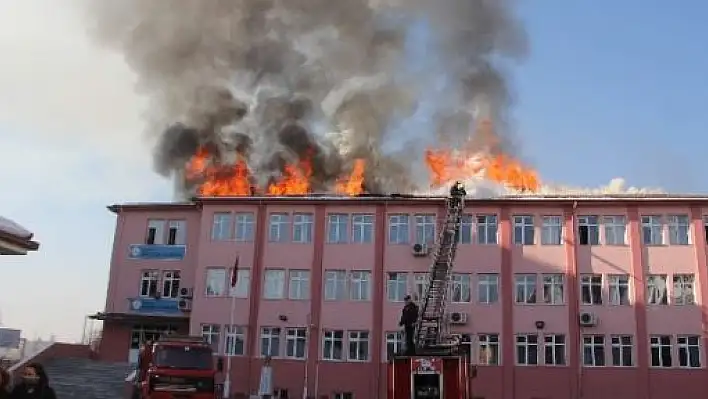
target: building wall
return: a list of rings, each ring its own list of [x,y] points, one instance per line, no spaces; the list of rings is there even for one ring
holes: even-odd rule
[[[478,244],[478,224],[472,224],[471,243],[460,243],[454,273],[470,275],[470,302],[450,303],[450,310],[469,314],[469,322],[454,329],[473,336],[473,356],[479,372],[474,384],[475,396],[489,398],[633,398],[696,397],[705,384],[706,342],[702,332],[708,320],[704,305],[708,293],[704,216],[708,207],[616,202],[577,204],[549,201],[485,201],[467,206],[472,216],[495,216],[498,224],[494,243]],[[435,215],[436,222],[445,215],[442,203],[426,202],[414,203],[340,204],[336,202],[285,204],[241,201],[230,204],[205,202],[200,210],[183,208],[174,212],[123,211],[118,219],[106,310],[128,312],[128,299],[138,295],[141,269],[182,270],[182,286],[195,288],[189,332],[199,335],[205,326],[220,326],[217,354],[224,355],[224,330],[231,323],[243,329],[246,341],[243,355],[231,357],[234,388],[240,393],[257,389],[261,362],[260,330],[264,327],[281,328],[281,356],[286,350],[285,329],[299,327],[308,330],[307,360],[275,359],[275,385],[298,395],[306,382],[310,393],[354,392],[355,397],[368,398],[385,393],[386,334],[400,331],[398,320],[402,304],[394,299],[387,281],[391,273],[408,272],[406,293],[415,293],[415,273],[427,273],[431,259],[412,256],[411,247],[416,238],[415,215]],[[129,245],[143,243],[149,218],[187,220],[187,251],[184,261],[138,261],[127,258]],[[343,331],[345,346],[348,332],[364,331],[370,333],[368,361],[323,361],[325,335],[331,330]],[[351,215],[371,215],[374,220],[371,242],[328,243],[330,214],[350,215],[347,231],[352,234]],[[209,268],[232,268],[236,259],[249,284],[245,298],[205,295]],[[367,300],[352,300],[351,291],[333,301],[325,288],[328,277],[334,271],[370,272],[371,290]],[[673,230],[665,223],[660,231],[664,241],[658,245],[643,245],[643,217],[658,215],[665,219],[672,215],[688,216],[689,244],[668,243]],[[253,214],[253,232],[244,240],[213,240],[215,213]],[[624,218],[626,233],[616,245],[610,245],[609,223],[598,225],[599,245],[582,245],[580,230],[584,216]],[[692,368],[679,366],[678,336],[700,336],[700,366]],[[538,335],[538,365],[517,365],[518,335]],[[581,348],[590,335],[604,338],[605,366],[584,365]],[[650,336],[669,336],[672,367],[652,367]],[[673,277],[680,274],[693,275],[695,304],[675,305]],[[613,336],[630,335],[632,367],[612,366]],[[563,336],[565,356],[563,365],[545,365],[544,336]],[[481,364],[480,335],[499,335],[499,365]],[[653,275],[667,275],[667,304],[649,304],[647,281]],[[285,270],[284,299],[263,299],[267,289],[264,277],[273,270]],[[309,272],[309,293],[300,299],[288,299],[289,272]],[[563,285],[561,304],[545,304],[543,276],[562,275]],[[535,276],[536,304],[516,303],[517,280],[523,275]],[[409,215],[408,241],[404,243],[389,243],[391,215]],[[272,214],[288,214],[290,222],[284,242],[271,242],[269,222]],[[500,280],[498,301],[479,303],[479,283],[492,274]],[[602,304],[583,304],[583,280],[599,274]],[[293,216],[310,214],[311,240],[303,243],[293,242]],[[518,217],[532,216],[535,241],[532,245],[517,245]],[[629,304],[613,304],[611,278],[629,280]],[[117,359],[128,329],[116,326],[116,332],[105,331],[103,341],[116,340],[109,358]],[[553,242],[551,229],[542,227],[544,218],[562,227],[561,245],[543,245],[544,235]],[[580,311],[592,312],[600,322],[594,327],[579,327],[578,316]]]

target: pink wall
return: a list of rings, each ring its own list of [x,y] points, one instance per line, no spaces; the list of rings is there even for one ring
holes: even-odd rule
[[[499,245],[459,245],[455,273],[472,273],[472,303],[450,305],[450,310],[469,313],[471,322],[455,330],[472,333],[501,333],[501,363],[507,366],[480,366],[475,395],[505,398],[567,398],[582,392],[586,398],[662,398],[654,394],[664,389],[655,381],[685,381],[687,399],[706,376],[705,370],[648,369],[648,334],[701,334],[708,322],[704,293],[708,294],[705,243],[702,215],[708,213],[708,208],[669,205],[643,206],[623,202],[581,203],[574,208],[572,202],[477,201],[469,204],[469,214],[496,214],[499,218]],[[251,269],[251,285],[248,299],[237,299],[234,323],[248,325],[247,356],[238,359],[237,387],[241,392],[254,388],[260,368],[258,334],[261,326],[311,326],[307,362],[276,360],[276,385],[301,391],[306,367],[310,391],[314,390],[317,373],[320,392],[329,393],[348,384],[339,377],[345,375],[353,381],[369,380],[370,385],[350,388],[358,395],[375,398],[375,392],[384,392],[385,380],[379,378],[386,366],[372,366],[385,361],[385,344],[380,341],[387,331],[396,331],[401,304],[387,301],[385,284],[388,272],[427,272],[431,259],[412,257],[410,245],[388,245],[388,215],[402,213],[411,215],[410,242],[414,240],[413,214],[434,213],[442,217],[442,203],[371,202],[267,203],[243,200],[205,202],[201,211],[182,210],[172,213],[124,212],[118,219],[106,310],[127,310],[127,297],[136,296],[141,268],[183,269],[184,283],[195,286],[195,298],[190,322],[192,333],[199,333],[201,323],[228,324],[230,299],[203,297],[207,267],[231,267],[238,252],[241,269]],[[148,217],[187,218],[189,240],[187,258],[184,262],[140,262],[127,259],[127,246],[143,240]],[[580,368],[580,339],[583,334],[635,334],[634,360],[638,367],[626,368]],[[567,334],[568,367],[515,366],[515,337],[517,333]],[[348,330],[367,329],[371,331],[371,363],[321,362],[321,330],[327,328]],[[588,306],[579,304],[579,274],[630,274],[632,306]],[[693,242],[701,245],[645,247],[641,241],[641,216],[649,214],[691,214]],[[695,273],[697,306],[646,305],[645,278],[650,273]],[[575,215],[622,215],[628,219],[626,246],[582,246],[577,241]],[[322,297],[324,270],[372,270],[372,301],[324,301]],[[263,270],[270,268],[311,270],[311,300],[262,300]],[[538,300],[542,299],[541,273],[565,273],[565,304],[556,305],[514,303],[514,273],[538,273]],[[375,215],[375,241],[369,244],[325,244],[328,213],[368,213]],[[313,214],[313,243],[267,243],[267,216],[273,212],[304,212]],[[254,212],[257,223],[254,243],[211,242],[211,229],[214,212]],[[501,282],[499,303],[477,304],[476,281],[479,273],[499,273]],[[513,216],[519,214],[536,216],[536,245],[521,246],[513,244]],[[549,215],[561,216],[564,225],[563,246],[540,245],[541,231],[540,218]],[[581,309],[595,313],[600,321],[596,328],[579,328],[577,314]],[[637,380],[633,387],[604,391],[609,382]],[[127,334],[118,328],[103,339],[123,340]],[[536,330],[536,320],[545,322],[544,330]],[[609,287],[604,279],[603,294],[607,298]],[[413,281],[411,273],[408,290],[412,293]],[[245,367],[249,381],[241,380]],[[604,230],[600,227],[600,240],[604,243]],[[704,338],[703,365],[707,360]],[[549,384],[550,379],[568,383]],[[279,315],[287,316],[287,323],[280,320]]]

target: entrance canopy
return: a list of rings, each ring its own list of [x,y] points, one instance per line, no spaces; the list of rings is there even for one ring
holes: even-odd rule
[[[13,221],[4,217],[0,216],[0,255],[25,255],[29,252],[39,250],[39,243],[32,240],[34,234],[29,231],[25,228]]]

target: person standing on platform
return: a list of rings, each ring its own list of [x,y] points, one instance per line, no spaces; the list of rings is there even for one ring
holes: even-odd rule
[[[415,354],[415,341],[414,337],[415,331],[415,327],[418,317],[418,307],[415,303],[410,295],[408,295],[404,298],[405,302],[405,305],[402,311],[401,317],[398,325],[404,327],[405,339],[405,353],[410,356]]]

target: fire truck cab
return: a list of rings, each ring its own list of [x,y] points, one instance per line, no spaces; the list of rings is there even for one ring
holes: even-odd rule
[[[469,355],[465,353],[456,354],[442,353],[430,353],[413,356],[395,356],[389,361],[388,374],[388,399],[471,399],[471,394],[470,380],[476,376],[476,370],[470,367]]]
[[[200,337],[176,336],[169,336],[152,343],[146,344],[141,350],[133,395],[133,399],[170,399],[174,398],[195,399],[217,399],[215,379],[221,365],[215,367],[212,347]]]

